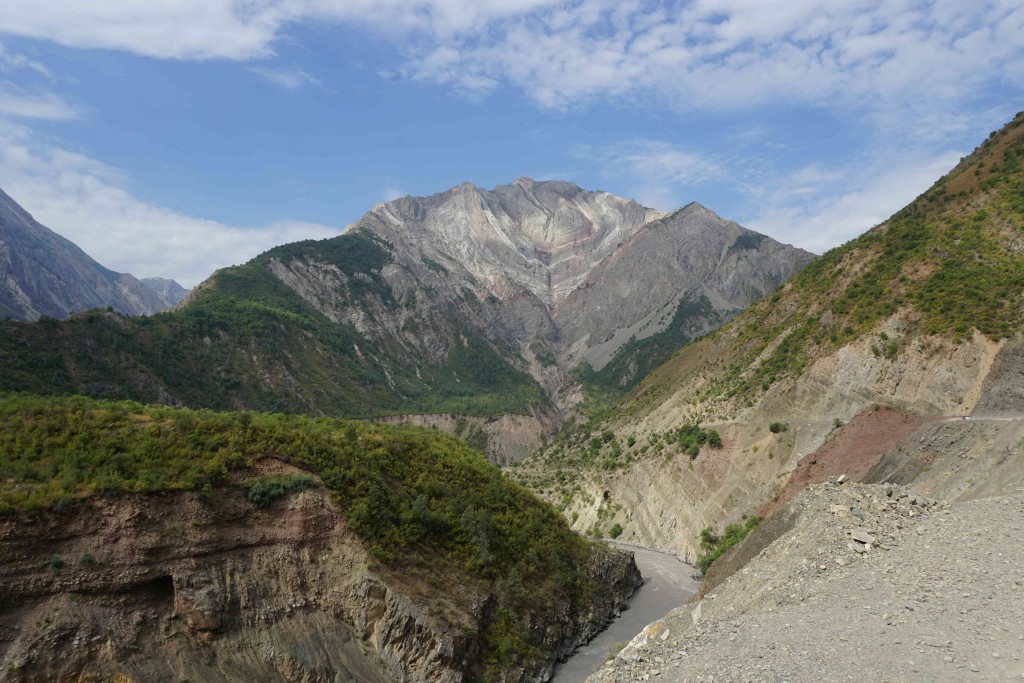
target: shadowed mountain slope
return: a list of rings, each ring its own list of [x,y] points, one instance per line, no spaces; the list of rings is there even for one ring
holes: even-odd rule
[[[39,223],[9,196],[0,189],[0,316],[17,320],[34,320],[40,317],[63,318],[71,313],[88,309],[110,307],[119,312],[135,315],[148,315],[168,308],[178,302],[172,299],[181,288],[175,281],[166,280],[167,294],[161,288],[153,289],[129,274],[116,273],[99,264],[73,243]]]

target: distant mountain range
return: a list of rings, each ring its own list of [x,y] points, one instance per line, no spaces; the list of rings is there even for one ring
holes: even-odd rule
[[[488,191],[467,183],[427,198],[405,197],[378,205],[337,238],[282,245],[241,266],[222,269],[198,287],[177,311],[151,318],[126,319],[103,314],[80,317],[49,331],[23,326],[1,330],[0,345],[16,343],[18,364],[2,380],[2,388],[76,392],[192,406],[242,408],[366,417],[394,414],[520,415],[529,417],[532,440],[551,433],[581,400],[620,394],[689,340],[712,329],[775,288],[814,258],[811,254],[745,229],[694,203],[668,215],[605,192],[590,192],[566,182],[523,179]],[[57,357],[60,367],[38,371]]]
[[[174,281],[157,278],[142,282],[130,274],[118,273],[105,268],[73,243],[38,222],[9,196],[0,189],[0,318],[30,321],[45,316],[61,319],[72,313],[88,309],[110,307],[119,312],[135,315],[148,315],[171,307],[181,301],[186,291]]]

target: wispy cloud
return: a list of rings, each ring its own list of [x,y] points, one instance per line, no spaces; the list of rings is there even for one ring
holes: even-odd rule
[[[0,41],[0,73],[10,73],[21,70],[30,70],[47,78],[51,78],[52,74],[44,65],[22,54],[11,51]]]
[[[383,39],[401,43],[406,58],[381,69],[485,96],[502,83],[518,88],[542,107],[562,109],[601,99],[638,98],[695,110],[750,107],[769,100],[872,110],[896,101],[920,101],[917,111],[927,111],[931,102],[969,98],[981,84],[999,82],[1021,84],[1020,66],[1024,52],[1024,6],[1014,0],[967,3],[957,0],[793,0],[782,4],[751,0],[410,0],[150,0],[144,3],[85,3],[74,0],[8,0],[0,17],[0,31],[74,46],[122,50],[158,58],[248,60],[274,54],[274,45],[291,26],[305,22],[341,23],[375,31]],[[258,69],[281,86],[295,88],[309,83],[301,71]]]
[[[958,162],[962,152],[953,151],[933,152],[918,151],[909,153],[901,151],[829,169],[814,164],[769,180],[762,178],[746,187],[752,207],[746,216],[738,217],[748,227],[818,253],[845,242],[885,220],[924,191]]]
[[[173,277],[186,286],[193,286],[221,267],[241,263],[274,246],[303,239],[321,239],[339,234],[341,229],[317,224],[286,220],[259,227],[232,226],[191,216],[139,199],[130,192],[121,173],[97,161],[41,141],[27,129],[17,125],[0,123],[0,186],[44,224],[76,243],[105,266],[141,277],[156,276]]]
[[[53,121],[67,121],[79,118],[80,112],[57,95],[49,92],[37,93],[31,93],[9,82],[0,81],[0,114],[12,117]]]
[[[408,193],[393,185],[385,187],[381,195],[382,201],[390,201],[399,198],[408,194]]]
[[[630,196],[646,205],[669,211],[689,201],[693,187],[726,177],[726,171],[719,162],[705,155],[668,142],[641,139],[620,142],[598,147],[579,147],[573,151],[574,156],[600,165],[607,177],[624,179]]]
[[[297,91],[307,87],[322,87],[322,82],[296,65],[280,68],[261,66],[249,67],[249,71],[271,84],[289,91]]]
[[[841,244],[883,221],[915,198],[955,165],[964,151],[948,150],[935,151],[928,145],[890,147],[833,163],[812,161],[790,170],[782,170],[771,160],[723,151],[712,157],[661,141],[633,140],[595,149],[585,147],[574,150],[575,155],[599,166],[601,173],[626,189],[626,193],[646,205],[669,211],[694,200],[695,189],[708,182],[736,198],[734,205],[717,209],[725,216],[782,241],[819,253]]]

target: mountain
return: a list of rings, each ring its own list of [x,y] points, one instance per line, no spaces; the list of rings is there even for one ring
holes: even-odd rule
[[[491,436],[505,460],[518,457],[550,435],[592,386],[616,395],[688,340],[717,326],[811,261],[811,255],[740,227],[695,204],[666,215],[603,192],[587,192],[569,183],[522,180],[488,191],[466,184],[427,198],[404,197],[377,206],[335,239],[284,244],[241,266],[223,269],[195,289],[178,311],[134,320],[101,313],[76,316],[62,325],[29,326],[9,324],[0,332],[0,349],[13,369],[0,380],[3,389],[75,393],[227,409],[245,408],[360,417],[446,413],[481,417],[468,428]],[[490,419],[502,415],[524,416],[513,424]],[[460,423],[453,417],[438,417],[454,428]]]
[[[683,349],[649,375],[601,419],[566,435],[522,468],[516,477],[561,506],[580,529],[606,530],[618,522],[626,540],[675,549],[694,558],[702,553],[702,532],[749,516],[770,514],[804,486],[840,475],[865,481],[904,483],[927,495],[949,500],[1007,493],[1024,484],[1024,470],[1019,456],[1024,429],[1024,338],[1024,112],[994,134],[911,204],[858,238],[823,255],[771,295],[714,332]]]
[[[141,282],[129,274],[116,273],[99,264],[73,243],[39,223],[9,196],[0,189],[0,317],[22,320],[34,320],[40,317],[63,318],[74,312],[94,308],[108,308],[134,315],[148,315],[165,309],[173,305],[164,293]]]
[[[155,277],[150,278],[144,278],[140,281],[147,287],[158,294],[161,298],[167,304],[165,308],[169,308],[177,305],[185,299],[190,290],[187,290],[174,280],[165,278]]]
[[[391,244],[395,260],[416,279],[396,278],[390,283],[400,299],[409,291],[431,290],[431,301],[411,313],[414,318],[430,315],[425,309],[462,309],[468,293],[472,293],[471,309],[460,312],[489,339],[526,366],[531,375],[561,407],[572,406],[573,398],[564,395],[565,373],[584,361],[598,372],[627,347],[666,330],[681,307],[695,310],[677,325],[691,338],[709,330],[773,289],[812,259],[811,255],[749,231],[695,203],[668,215],[604,192],[587,192],[570,183],[523,178],[488,192],[467,183],[429,198],[406,197],[377,207],[351,227],[366,230]],[[409,349],[416,355],[438,356],[447,350],[424,339]]]

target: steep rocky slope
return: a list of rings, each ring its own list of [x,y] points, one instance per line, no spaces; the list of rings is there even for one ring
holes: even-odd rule
[[[1020,114],[905,209],[859,238],[822,256],[773,294],[719,330],[684,349],[650,375],[601,422],[591,424],[546,449],[516,476],[563,508],[578,529],[607,530],[618,522],[626,539],[697,555],[699,531],[737,520],[782,497],[793,471],[804,472],[819,455],[837,469],[859,444],[840,436],[853,417],[881,405],[932,418],[971,415],[1011,418],[1024,415],[1020,389],[1024,278],[1024,114]],[[874,482],[890,476],[951,499],[1004,492],[1021,479],[1017,424],[1012,418],[970,425],[928,421],[898,444],[863,443],[873,450],[873,460],[858,459],[857,468]],[[718,431],[722,446],[702,445],[691,461],[680,447],[680,428],[690,422]],[[847,443],[845,450],[818,451],[831,437]]]
[[[822,484],[808,488],[779,512],[789,524],[741,570],[695,603],[683,606],[649,626],[589,681],[596,683],[639,680],[738,681],[752,680],[829,681],[1018,681],[1024,672],[1024,493],[942,505],[895,485]]]
[[[547,680],[556,662],[592,637],[620,608],[641,580],[629,555],[590,544],[569,531],[556,513],[504,479],[498,470],[454,440],[423,430],[264,415],[178,411],[87,400],[2,396],[0,404],[0,680],[137,680],[396,681]]]
[[[72,243],[39,223],[10,197],[0,189],[0,317],[18,320],[34,320],[43,315],[62,319],[72,312],[95,308],[112,308],[123,313],[138,315],[148,315],[168,308],[175,304],[174,293],[182,289],[175,281],[163,280],[169,288],[166,293],[159,289],[155,290],[128,274],[115,273],[103,267]]]
[[[467,184],[428,198],[405,197],[376,207],[336,239],[279,246],[244,265],[218,271],[173,313],[137,321],[93,312],[57,326],[0,326],[0,353],[11,366],[0,388],[39,392],[70,391],[155,402],[230,409],[245,408],[351,416],[446,414],[491,417],[510,414],[528,417],[532,424],[507,430],[501,420],[482,425],[492,445],[527,436],[495,458],[517,457],[557,429],[567,411],[585,396],[617,396],[686,341],[713,328],[765,294],[811,260],[811,255],[742,228],[693,203],[668,216],[604,192],[587,192],[569,183],[523,180],[487,192]]]
[[[174,280],[165,278],[155,277],[143,278],[141,282],[160,296],[162,300],[167,302],[167,307],[175,306],[183,301],[187,296],[190,291],[183,287]]]

